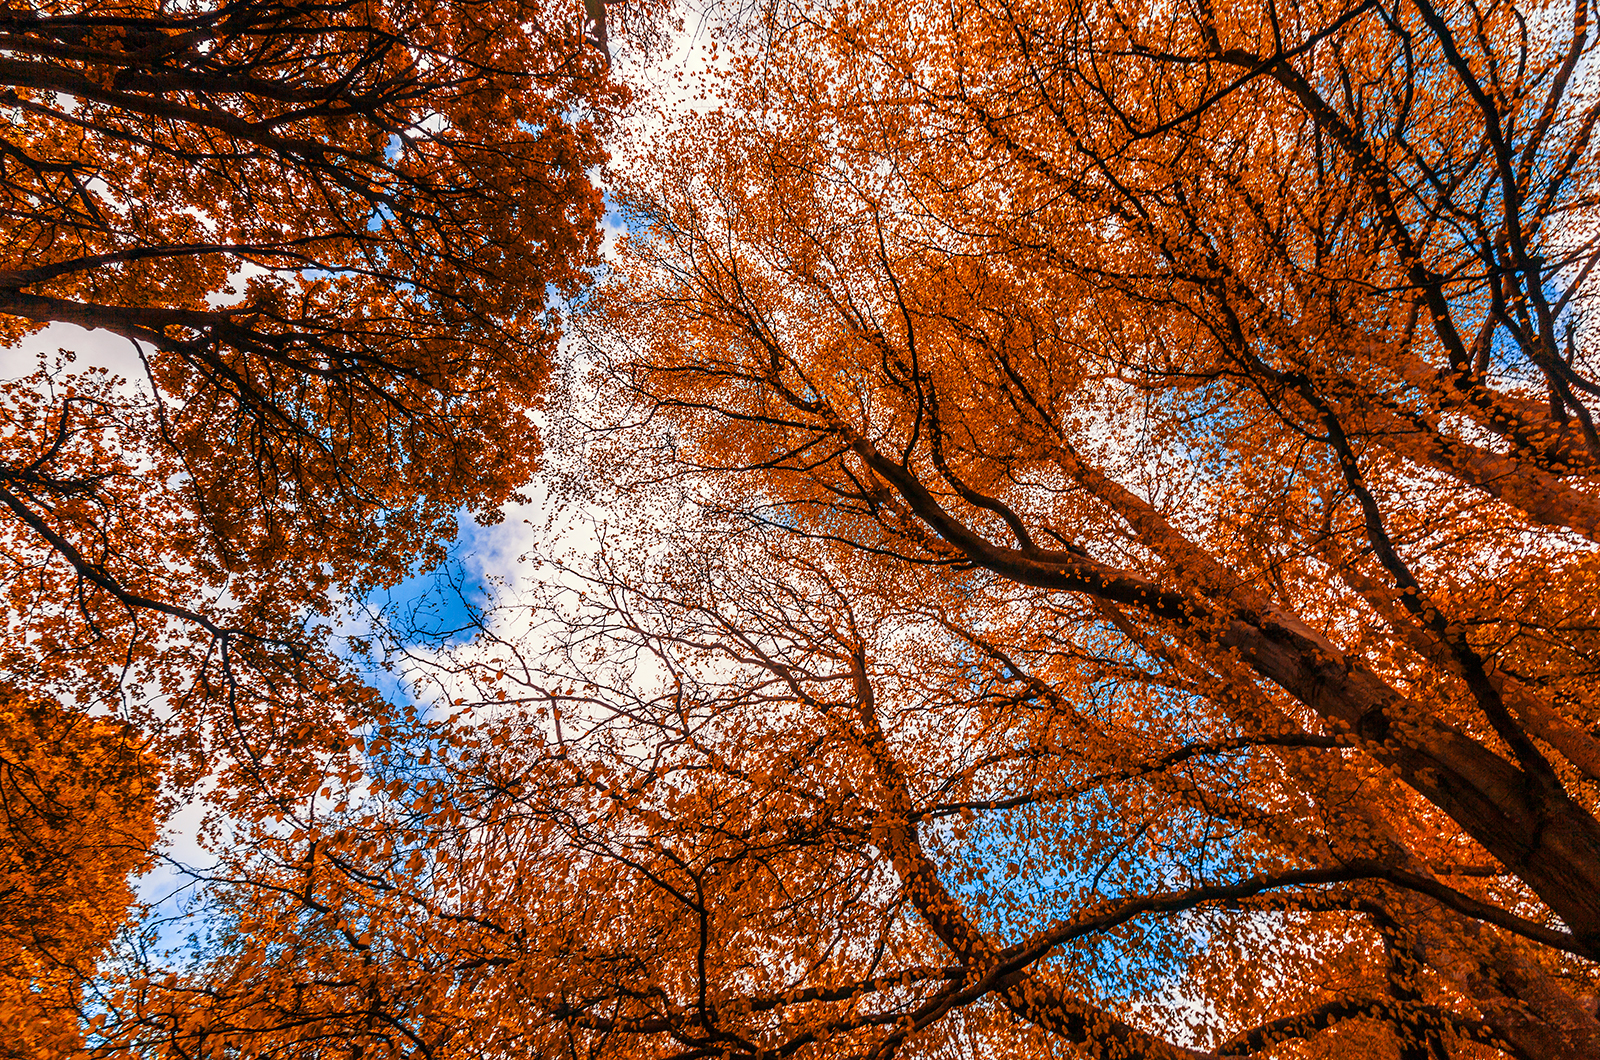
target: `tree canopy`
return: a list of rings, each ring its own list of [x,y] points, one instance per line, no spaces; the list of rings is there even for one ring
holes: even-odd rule
[[[356,673],[332,629],[349,601],[436,562],[464,510],[490,520],[536,469],[542,446],[533,417],[541,403],[561,330],[558,303],[586,285],[598,261],[604,133],[627,96],[569,4],[537,2],[77,2],[0,6],[0,345],[52,324],[75,324],[126,345],[134,373],[83,366],[73,349],[42,357],[32,375],[0,382],[0,679],[29,707],[3,725],[13,879],[7,884],[4,1016],[14,1056],[74,1050],[101,1000],[83,1001],[85,984],[117,977],[95,961],[127,916],[126,875],[147,865],[153,839],[147,778],[89,796],[97,774],[74,741],[110,725],[144,767],[158,762],[169,804],[202,798],[246,822],[311,796],[388,706]],[[78,728],[40,720],[57,703]]]
[[[285,758],[321,791],[243,816],[207,891],[209,932],[194,966],[110,986],[95,1050],[149,1056],[712,1058],[949,1056],[1567,1058],[1600,1056],[1600,716],[1595,684],[1600,455],[1593,346],[1597,89],[1590,6],[1489,3],[1014,3],[874,0],[743,9],[713,33],[722,56],[709,86],[619,144],[612,185],[631,232],[577,321],[583,341],[554,383],[561,458],[545,481],[577,511],[608,503],[576,557],[548,541],[505,583],[460,587],[461,629],[376,628],[372,655],[413,680],[415,707],[373,713],[349,742]]]
[[[58,359],[7,385],[0,493],[7,613],[27,617],[4,651],[4,667],[27,686],[96,701],[130,700],[145,718],[183,715],[173,747],[256,765],[276,748],[286,771],[296,740],[341,747],[349,733],[316,717],[329,702],[362,700],[314,628],[339,599],[403,577],[453,536],[458,509],[492,514],[534,471],[541,445],[528,413],[539,406],[560,328],[551,298],[576,293],[596,264],[602,201],[589,171],[605,160],[600,137],[624,95],[565,5],[509,2],[137,2],[13,5],[0,14],[0,83],[10,120],[0,138],[0,324],[7,339],[52,321],[106,330],[136,349],[144,378],[120,381]]]
[[[1596,107],[1589,8],[1421,3],[1388,5],[872,5],[775,21],[756,61],[737,64],[734,106],[690,120],[652,146],[651,168],[626,189],[643,237],[613,298],[608,364],[674,424],[680,460],[726,483],[718,504],[812,541],[843,614],[879,598],[949,631],[940,741],[910,722],[934,664],[836,620],[769,659],[798,705],[853,713],[880,846],[915,911],[961,974],[909,1001],[918,1028],[986,995],[1035,1028],[1104,1054],[1165,1055],[1181,1045],[1242,1052],[1362,1017],[1390,1022],[1398,1049],[1419,1056],[1445,1048],[1432,1007],[1470,1003],[1504,1047],[1534,1055],[1588,1055],[1598,1046],[1591,1005],[1600,877],[1593,669],[1594,375],[1587,354]],[[1261,905],[1316,914],[1235,958],[1257,991],[1199,986],[1211,1032],[1185,1040],[1132,1018],[1166,985],[1148,976],[1118,1004],[1064,970],[1063,946],[1120,907],[1095,900],[1118,870],[1121,910],[1203,909],[1234,935],[1265,934]],[[1032,870],[1030,912],[1002,923],[923,852],[916,822],[949,806],[1056,833],[1070,848]],[[1476,936],[1481,968],[1537,953],[1547,964],[1460,978],[1461,937]],[[807,691],[800,673],[854,692]]]
[[[1401,1052],[1422,1056],[1477,1032],[1428,1024],[1468,1003],[1503,1047],[1533,1055],[1591,1055],[1599,843],[1593,674],[1594,374],[1585,350],[1594,244],[1592,31],[1589,8],[1395,5],[871,5],[775,20],[755,62],[737,63],[732,107],[691,119],[651,146],[651,167],[626,189],[643,237],[614,296],[606,362],[677,429],[678,459],[723,483],[717,504],[811,541],[835,604],[845,616],[875,599],[948,630],[941,723],[922,729],[933,636],[879,644],[841,617],[762,662],[801,705],[853,713],[873,838],[957,978],[902,1000],[919,1029],[986,995],[1027,1025],[1105,1055],[1250,1050],[1361,1018],[1389,1023]],[[1234,987],[1189,972],[1210,1030],[1190,1038],[1134,1018],[1174,986],[1146,972],[1122,997],[1070,972],[1069,941],[1123,923],[1118,911],[1203,910],[1207,928],[1169,929],[1170,970],[1200,934],[1240,938]],[[1009,923],[922,849],[935,830],[906,823],[964,808],[979,816],[967,828],[1053,831],[1067,846],[1012,885],[1041,896]],[[1262,907],[1283,909],[1297,927],[1267,929]]]

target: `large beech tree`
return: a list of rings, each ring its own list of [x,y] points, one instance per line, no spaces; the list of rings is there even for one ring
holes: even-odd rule
[[[591,179],[607,123],[624,98],[577,2],[64,1],[0,6],[0,345],[57,322],[99,330],[129,353],[131,380],[77,364],[66,350],[0,390],[0,675],[38,701],[75,704],[78,731],[2,703],[7,850],[0,1053],[31,1057],[81,1052],[98,959],[126,920],[127,874],[150,863],[152,777],[139,775],[106,792],[82,742],[118,715],[136,729],[109,728],[142,768],[159,760],[169,796],[212,799],[246,822],[311,794],[330,770],[349,772],[348,741],[386,707],[333,650],[329,628],[341,603],[435,561],[462,508],[492,514],[534,471],[541,445],[529,415],[541,402],[560,325],[552,300],[577,292],[597,262],[602,199]]]
[[[648,510],[597,536],[598,562],[565,571],[529,601],[499,600],[425,653],[409,634],[405,659],[463,713],[372,732],[365,780],[241,843],[216,898],[226,925],[203,971],[163,987],[137,981],[115,1000],[117,1041],[148,1052],[711,1058],[927,1055],[1581,1057],[1599,1056],[1600,718],[1596,710],[1596,389],[1587,302],[1595,256],[1593,11],[1579,4],[1023,3],[875,1],[778,8],[736,42],[719,106],[671,121],[620,175],[635,234],[593,318],[595,377],[571,390],[601,427],[590,471],[685,484],[701,515],[670,530]]]
[[[1304,791],[1338,768],[1353,771],[1349,798],[1317,793],[1319,851],[1278,847],[1256,877],[1362,868],[1429,900],[1396,918],[1409,933],[1442,908],[1483,923],[1509,911],[1552,930],[1543,951],[1600,958],[1600,767],[1591,667],[1596,458],[1585,298],[1594,261],[1592,28],[1588,6],[1434,5],[1394,5],[876,6],[795,18],[737,73],[733,106],[662,139],[631,199],[649,230],[617,302],[619,366],[644,399],[679,419],[683,460],[735,472],[731,505],[833,544],[846,571],[852,552],[938,569],[978,571],[995,614],[1080,602],[1149,688],[1181,688],[1230,741],[1300,741],[1319,750],[1266,751]],[[964,970],[960,990],[992,989],[1024,1020],[1092,1048],[1111,1041],[1072,992],[1027,978],[1051,937],[990,930],[892,830],[938,791],[910,788],[900,809],[883,787],[884,841],[906,895]],[[1537,1012],[1538,1033],[1481,1010],[1505,1040],[1534,1055],[1599,1049],[1591,1013],[1530,969],[1492,985]],[[1043,698],[1062,694],[1030,654],[1105,657],[1082,625],[1039,618],[974,648]],[[1013,740],[1016,756],[1077,752],[1067,734]],[[1431,938],[1415,951],[1448,979],[1449,946]],[[1037,798],[994,776],[982,799]],[[1229,899],[1238,869],[1193,880]],[[1165,724],[1176,703],[1155,695],[1142,724]],[[1122,769],[1180,750],[1171,745],[1121,757]],[[1489,889],[1449,876],[1461,864],[1488,874]],[[1413,1025],[1401,1039],[1428,1050],[1428,1034]]]

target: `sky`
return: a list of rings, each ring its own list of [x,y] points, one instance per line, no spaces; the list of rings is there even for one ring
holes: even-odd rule
[[[144,370],[133,343],[128,339],[104,330],[90,330],[72,324],[54,323],[28,336],[18,344],[8,347],[0,346],[0,379],[14,379],[30,374],[38,368],[40,355],[52,360],[63,348],[75,355],[74,368],[78,370],[102,366],[132,383],[143,378]]]

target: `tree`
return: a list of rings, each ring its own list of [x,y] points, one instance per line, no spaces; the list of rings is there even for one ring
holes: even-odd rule
[[[184,1056],[212,1040],[242,1050],[480,1053],[671,1058],[859,1055],[1583,1057],[1600,1054],[1596,695],[1594,370],[1586,315],[1595,257],[1591,9],[1487,5],[929,4],[779,7],[734,54],[721,109],[684,116],[642,147],[620,185],[636,233],[593,316],[597,387],[624,403],[601,420],[595,467],[637,482],[684,482],[705,523],[626,518],[603,535],[599,566],[479,617],[479,639],[409,656],[461,713],[379,732],[366,745],[371,785],[325,816],[260,834],[231,864],[233,931],[205,971],[156,1003],[129,995],[125,1042]],[[574,414],[598,415],[577,382]]]
[[[56,321],[101,329],[126,341],[142,369],[132,381],[76,368],[69,350],[25,378],[0,382],[0,670],[42,702],[71,703],[76,730],[28,707],[9,735],[8,784],[52,786],[82,765],[82,784],[16,821],[14,884],[6,1018],[21,1052],[80,1048],[77,1004],[101,948],[124,921],[125,877],[148,856],[149,776],[101,777],[90,756],[124,718],[159,755],[167,790],[250,820],[311,799],[327,777],[352,774],[351,740],[389,708],[351,667],[330,627],[348,601],[437,560],[464,507],[488,519],[533,472],[541,447],[534,423],[562,323],[554,305],[583,287],[597,261],[602,201],[589,172],[606,157],[600,139],[625,94],[582,35],[577,4],[532,2],[68,2],[0,8],[0,343]],[[110,843],[118,827],[139,841]]]
[[[316,629],[337,602],[434,561],[461,508],[492,513],[532,474],[540,441],[526,414],[538,406],[560,325],[550,299],[577,291],[596,262],[602,202],[587,172],[604,159],[599,136],[623,94],[582,39],[572,4],[479,2],[287,3],[259,0],[190,5],[138,1],[7,8],[0,18],[0,81],[10,122],[0,139],[0,337],[12,340],[49,321],[104,329],[134,344],[147,378],[124,383],[56,361],[6,386],[0,480],[6,609],[18,626],[3,661],[33,687],[132,708],[148,726],[176,716],[169,765],[205,771],[220,757],[255,770],[274,752],[284,781],[307,742],[337,752],[371,708]],[[318,717],[329,700],[356,704],[345,723]]]
[[[85,1014],[82,985],[94,976],[97,960],[128,917],[134,899],[127,878],[148,865],[156,838],[157,768],[127,725],[90,718],[8,692],[0,706],[0,1024],[6,1032],[0,1050],[10,1057],[40,1058],[77,1055],[82,1047],[80,1020]]]
[[[852,607],[869,555],[951,573],[946,618],[1011,706],[982,725],[1011,744],[930,769],[922,742],[884,745],[895,772],[879,772],[876,810],[903,893],[961,970],[961,990],[991,989],[1021,1019],[1092,1050],[1166,1051],[1033,965],[1092,915],[990,930],[896,826],[968,782],[978,809],[1017,805],[1088,781],[1035,781],[1020,763],[1085,755],[1094,727],[1065,719],[1105,685],[1135,687],[1112,777],[1247,744],[1265,747],[1278,781],[1226,769],[1233,810],[1215,793],[1184,796],[1266,844],[1247,856],[1240,838],[1217,864],[1126,886],[1129,901],[1240,900],[1241,879],[1303,889],[1311,873],[1379,873],[1384,911],[1362,913],[1368,966],[1411,945],[1425,965],[1395,995],[1452,979],[1454,913],[1491,924],[1484,976],[1464,989],[1503,1044],[1531,1055],[1593,1054],[1592,970],[1574,973],[1558,952],[1597,957],[1596,721],[1591,669],[1595,454],[1585,316],[1594,245],[1590,8],[1437,7],[1425,2],[1392,5],[1064,6],[877,4],[824,14],[780,13],[757,56],[738,64],[728,108],[671,130],[628,191],[640,229],[631,270],[617,286],[614,363],[647,404],[668,418],[685,464],[731,472],[721,504],[829,545]],[[1354,1010],[1284,992],[1258,1024],[1333,1025]],[[834,632],[832,679],[871,688],[868,640]],[[1138,846],[1179,816],[1140,808],[1092,830]],[[1432,1029],[1393,1014],[1402,1050],[1437,1050]],[[1519,951],[1506,912],[1563,933]],[[1362,909],[1361,890],[1269,900]],[[1177,712],[1206,724],[1183,740],[1169,730]],[[979,679],[951,676],[942,694],[958,701]],[[1062,718],[1038,737],[1023,718]],[[1248,1034],[1250,1004],[1226,1021]],[[1306,947],[1333,945],[1308,926]]]

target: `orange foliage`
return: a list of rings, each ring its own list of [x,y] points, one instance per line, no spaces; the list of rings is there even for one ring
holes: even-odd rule
[[[541,442],[528,414],[539,406],[560,326],[549,295],[576,292],[596,264],[602,200],[588,173],[605,158],[599,137],[626,94],[606,75],[604,57],[581,37],[575,3],[465,1],[288,3],[259,0],[180,6],[139,1],[11,6],[0,12],[0,76],[9,123],[0,142],[0,335],[14,339],[49,321],[106,329],[142,359],[131,383],[73,369],[69,354],[6,386],[0,406],[0,596],[21,625],[2,651],[5,667],[30,683],[100,701],[122,696],[146,722],[176,713],[172,766],[202,772],[220,755],[263,785],[268,757],[286,786],[306,745],[336,754],[373,705],[327,648],[325,620],[337,602],[436,560],[463,506],[489,518],[535,470]],[[330,699],[352,705],[340,719],[319,716]]]
[[[386,710],[339,652],[330,627],[341,604],[437,560],[462,508],[489,519],[535,471],[542,446],[534,423],[561,328],[554,298],[579,291],[597,264],[603,200],[589,173],[606,159],[600,140],[627,93],[608,75],[606,57],[586,41],[576,0],[470,0],[170,3],[161,0],[0,4],[0,343],[58,322],[102,329],[129,350],[132,380],[76,365],[71,350],[0,386],[0,671],[41,697],[117,709],[155,747],[179,789],[215,780],[215,801],[249,821],[358,768],[346,754],[353,734]],[[39,935],[5,959],[17,974],[46,976],[38,1005],[69,1006],[126,903],[120,879],[145,855],[149,791],[124,785],[120,810],[107,811],[91,752],[115,731],[88,725],[56,749],[47,715],[17,706],[6,782],[62,784],[81,765],[83,790],[60,786],[63,810],[22,822],[32,843],[16,848],[41,873],[6,922]]]
[[[1582,1058],[1600,1055],[1600,720],[1596,682],[1600,452],[1592,332],[1597,100],[1589,6],[1096,3],[875,1],[826,7],[774,4],[732,28],[719,108],[677,115],[618,174],[634,233],[590,317],[592,377],[566,379],[574,457],[559,484],[584,501],[621,481],[591,564],[563,563],[525,598],[492,595],[473,642],[418,646],[420,631],[397,628],[389,659],[457,713],[373,716],[350,744],[327,743],[329,782],[317,796],[258,805],[219,867],[206,960],[194,969],[119,984],[102,1049],[146,1056],[550,1056],[673,1060],[923,1056]],[[306,700],[353,710],[336,681],[306,678]]]
[[[1525,1055],[1586,1057],[1600,1050],[1593,961],[1600,956],[1600,716],[1595,713],[1596,372],[1591,337],[1596,40],[1590,7],[1273,4],[930,5],[892,0],[786,18],[780,4],[732,62],[721,110],[685,118],[649,146],[624,195],[642,232],[610,297],[606,365],[673,428],[678,467],[708,476],[707,503],[811,540],[816,574],[698,599],[674,571],[675,592],[724,626],[696,636],[777,683],[819,738],[848,716],[873,838],[960,985],[924,988],[908,1024],[861,1047],[878,1057],[982,998],[1043,1033],[1104,1056],[1367,1046],[1419,1057],[1475,1048],[1467,1038]],[[943,825],[967,814],[1010,876],[952,865]],[[1090,963],[1101,933],[1117,939],[1127,978]],[[1180,995],[1191,990],[1203,1030],[1182,1027]],[[755,768],[708,740],[736,777]],[[754,705],[756,676],[728,709]]]
[[[94,973],[102,952],[127,921],[134,897],[127,878],[147,867],[156,838],[156,766],[126,725],[88,718],[53,705],[7,693],[0,700],[0,939],[0,1055],[37,1060],[81,1052],[82,986]]]

